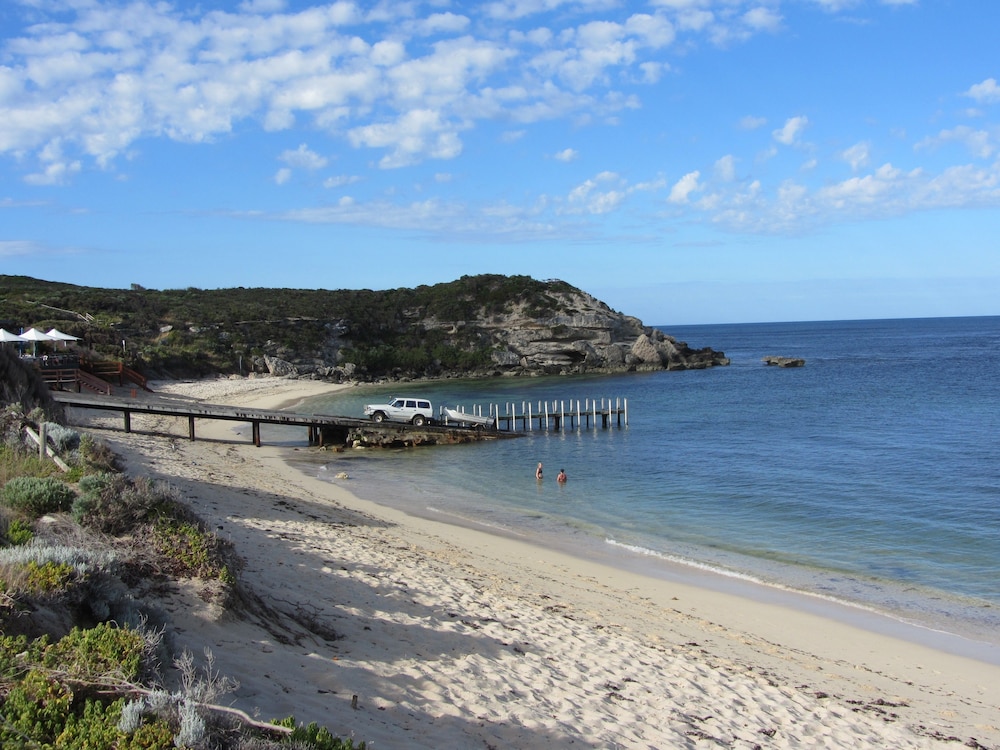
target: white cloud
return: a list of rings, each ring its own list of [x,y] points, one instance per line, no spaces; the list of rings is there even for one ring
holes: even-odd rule
[[[286,167],[287,168],[281,168],[274,174],[274,182],[278,185],[286,184],[292,178],[292,170]]]
[[[561,151],[560,151],[553,155],[553,158],[558,161],[569,162],[576,160],[579,156],[578,152],[571,148],[567,148]]]
[[[815,3],[828,11],[836,12],[858,5],[861,0],[811,0]]]
[[[381,168],[396,168],[416,163],[422,156],[444,159],[455,158],[461,151],[461,142],[458,137],[455,126],[443,120],[441,113],[427,109],[413,109],[392,122],[374,124],[352,129],[347,135],[354,145],[388,148],[392,151],[379,162]]]
[[[398,40],[382,40],[372,45],[370,60],[373,64],[378,66],[387,67],[398,64],[404,60],[406,55],[405,46]]]
[[[208,143],[237,131],[244,123],[259,124],[268,133],[308,125],[346,139],[354,147],[384,150],[383,166],[411,164],[430,158],[450,158],[461,151],[460,132],[501,116],[516,124],[561,118],[614,122],[618,112],[643,105],[637,94],[615,88],[635,82],[656,83],[670,67],[660,53],[684,35],[717,33],[709,28],[727,24],[762,32],[772,29],[778,16],[771,5],[729,0],[717,7],[710,2],[658,2],[650,12],[628,13],[614,0],[504,0],[455,12],[445,3],[430,3],[433,13],[411,3],[363,5],[345,0],[305,8],[285,0],[243,0],[223,12],[148,0],[75,0],[59,4],[33,3],[33,21],[5,40],[0,76],[0,152],[32,158],[50,141],[60,139],[66,154],[64,177],[86,156],[105,169],[142,139],[168,138],[193,143]],[[436,113],[436,125],[413,126],[426,110]],[[545,13],[545,23],[512,24],[509,21]],[[41,165],[52,171],[46,179],[55,180],[56,164]]]
[[[971,86],[964,94],[982,104],[991,104],[1000,102],[1000,89],[995,78],[988,78],[982,82]]]
[[[787,119],[782,128],[773,131],[772,134],[775,140],[784,145],[792,145],[797,142],[802,132],[808,123],[808,118],[804,116],[798,116]]]
[[[766,125],[767,123],[767,118],[748,115],[741,118],[739,122],[739,127],[744,130],[755,130]]]
[[[29,174],[25,176],[24,181],[30,185],[43,186],[55,186],[67,184],[73,175],[81,171],[82,165],[80,161],[64,157],[62,140],[57,138],[50,141],[39,151],[38,157],[43,166],[42,171]]]
[[[717,18],[711,11],[692,9],[690,10],[684,10],[679,13],[676,20],[678,27],[686,31],[693,31],[697,32],[711,27]]]
[[[638,68],[641,72],[640,80],[649,84],[655,84],[661,79],[663,75],[671,69],[670,65],[662,62],[643,62],[638,65]]]
[[[279,160],[287,164],[291,167],[312,170],[321,169],[327,165],[328,159],[311,150],[304,143],[294,150],[286,150],[279,155]]]
[[[769,8],[761,7],[756,7],[746,12],[743,16],[743,21],[745,25],[756,31],[776,32],[780,29],[782,20],[781,14]]]
[[[976,130],[967,126],[958,126],[952,129],[940,131],[936,136],[925,138],[916,145],[917,149],[932,148],[949,143],[957,143],[963,146],[977,158],[990,159],[997,151],[996,136],[985,130]]]
[[[564,213],[584,213],[594,215],[606,214],[614,210],[622,204],[626,197],[626,192],[618,189],[598,190],[599,186],[610,183],[620,186],[621,180],[620,176],[613,172],[605,171],[575,187],[569,194],[567,199],[568,207]]]
[[[669,202],[679,204],[687,203],[692,193],[700,189],[699,183],[700,173],[698,170],[685,175],[675,183],[670,192],[668,199]]]
[[[40,254],[44,251],[37,244],[31,241],[9,240],[7,241],[0,241],[0,257],[10,257],[36,255]]]
[[[340,175],[327,178],[323,182],[323,187],[330,189],[341,187],[359,182],[361,181],[361,177],[352,175]]]
[[[417,33],[421,35],[431,35],[444,32],[451,33],[456,33],[465,31],[470,24],[470,19],[466,16],[448,12],[434,14],[416,23],[414,27]]]
[[[625,31],[636,38],[643,46],[655,49],[661,49],[673,43],[676,37],[675,29],[668,19],[660,15],[654,15],[639,13],[631,16],[625,23]]]
[[[736,176],[736,160],[734,156],[730,155],[726,155],[717,160],[715,164],[715,172],[717,179],[723,182],[732,182]]]
[[[868,165],[870,157],[870,144],[866,143],[858,143],[841,152],[841,158],[848,163],[855,172]]]
[[[239,4],[239,9],[244,12],[256,14],[259,13],[271,13],[283,11],[285,7],[285,0],[245,0]]]
[[[746,190],[727,193],[706,217],[715,224],[733,231],[769,234],[795,234],[845,219],[856,222],[859,218],[884,218],[916,212],[943,208],[1000,206],[1000,164],[995,163],[988,167],[962,166],[950,167],[935,175],[920,169],[902,170],[888,163],[869,173],[812,189],[805,184],[785,180],[770,196],[759,181]]]

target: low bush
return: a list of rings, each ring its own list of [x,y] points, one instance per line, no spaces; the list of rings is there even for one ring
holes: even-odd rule
[[[144,622],[145,614],[119,575],[122,565],[113,551],[44,544],[34,544],[0,549],[0,575],[9,608],[7,614],[16,616],[16,609],[22,612],[17,622],[9,621],[8,625],[16,626],[15,632],[37,634],[47,632],[57,635],[67,633],[73,624],[114,621],[120,625],[138,628]],[[4,612],[0,609],[0,631],[4,626]],[[46,616],[45,612],[60,613],[55,619]],[[36,619],[32,613],[41,609],[41,619]]]
[[[129,733],[118,728],[125,700],[112,695],[116,688],[125,691],[152,668],[149,659],[158,637],[123,628],[103,624],[90,629],[76,629],[54,643],[44,636],[33,640],[22,637],[0,636],[0,707],[4,719],[0,724],[0,748],[116,748],[120,750],[163,750],[174,747],[174,734],[164,721],[151,720]]]
[[[25,571],[25,585],[28,591],[32,593],[42,594],[55,592],[63,590],[70,582],[74,578],[75,568],[67,563],[46,562],[41,564],[32,561],[27,564]]]
[[[179,503],[176,492],[165,483],[152,481],[147,478],[132,480],[123,475],[104,472],[81,478],[79,485],[82,494],[73,502],[72,511],[73,519],[83,526],[116,535],[127,533],[143,523],[152,523],[161,518],[188,515]]]
[[[30,525],[21,519],[15,518],[10,520],[4,519],[0,520],[0,546],[19,546],[27,544],[34,538],[34,533]],[[5,529],[3,527],[5,521]]]
[[[77,431],[54,422],[45,422],[44,425],[47,438],[61,454],[74,450],[79,446],[81,437]]]
[[[84,433],[80,438],[77,450],[77,461],[87,473],[112,472],[119,472],[121,468],[119,457],[104,442]]]
[[[76,495],[69,485],[53,477],[16,477],[7,481],[0,491],[0,503],[29,517],[37,518],[45,514],[69,510]]]
[[[233,584],[236,580],[232,562],[235,558],[228,544],[215,535],[205,531],[195,523],[163,518],[153,529],[153,542],[158,551],[169,563],[169,574],[179,577],[190,577],[208,579],[216,579],[225,584]]]
[[[39,458],[37,451],[29,452],[22,446],[0,443],[0,486],[13,478],[23,476],[43,477],[60,475],[62,473],[57,465],[52,461]]]
[[[139,632],[132,629],[115,627],[107,623],[101,623],[91,629],[75,628],[67,635],[44,650],[41,660],[41,666],[65,676],[83,682],[115,682],[126,683],[136,681],[144,671],[143,659],[150,653],[146,638]]]
[[[352,739],[335,737],[327,728],[314,723],[304,726],[297,726],[291,717],[283,722],[275,722],[280,725],[289,726],[294,728],[289,740],[289,744],[301,743],[317,750],[366,750],[366,743],[362,742],[355,747]]]

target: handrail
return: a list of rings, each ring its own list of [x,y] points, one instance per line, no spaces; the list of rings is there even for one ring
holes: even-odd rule
[[[122,386],[126,380],[137,385],[146,391],[153,392],[148,386],[148,380],[143,375],[120,362],[114,361],[97,361],[81,358],[81,366],[92,374],[103,377],[116,376],[118,381],[118,385]]]
[[[82,386],[85,386],[92,390],[105,395],[111,395],[112,389],[111,384],[104,380],[82,369],[77,371],[77,383]]]

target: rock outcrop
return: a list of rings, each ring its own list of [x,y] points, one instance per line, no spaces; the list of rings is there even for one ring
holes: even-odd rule
[[[423,377],[465,377],[600,373],[635,371],[700,369],[730,364],[724,353],[707,348],[695,349],[634,317],[617,312],[594,297],[561,281],[538,282],[530,279],[514,294],[509,294],[510,278],[485,276],[462,280],[477,287],[475,295],[452,285],[438,295],[434,304],[416,304],[398,307],[393,321],[378,332],[379,341],[364,350],[369,355],[358,362],[350,359],[359,353],[359,339],[372,342],[371,322],[343,318],[334,322],[310,321],[310,325],[321,327],[327,334],[310,356],[295,356],[286,348],[276,348],[260,361],[270,373],[328,380],[369,379],[405,380]],[[445,362],[443,353],[466,353],[471,364],[459,366]],[[394,352],[385,360],[396,360],[395,366],[373,366],[371,360],[386,352]],[[442,304],[440,300],[449,293],[456,298],[454,305]],[[498,301],[501,291],[509,293]]]
[[[784,368],[790,368],[801,367],[805,365],[805,360],[801,358],[795,358],[771,355],[769,355],[762,358],[762,361],[767,365],[772,366],[776,366]]]
[[[472,335],[488,341],[492,348],[490,356],[494,371],[503,374],[559,374],[667,369],[672,370],[697,369],[730,364],[724,353],[707,348],[694,349],[657,329],[645,326],[639,319],[616,312],[589,294],[569,287],[547,293],[551,310],[541,313],[529,303],[516,304],[502,314],[486,314],[459,323],[436,321],[427,322],[428,326],[446,327],[451,335],[461,330],[465,337]]]

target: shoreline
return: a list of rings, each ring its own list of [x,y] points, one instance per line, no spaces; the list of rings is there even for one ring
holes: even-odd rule
[[[488,742],[596,746],[678,746],[704,735],[734,746],[793,747],[805,744],[934,748],[938,737],[974,738],[986,746],[1000,744],[1000,668],[857,627],[809,611],[590,562],[499,535],[411,515],[360,498],[350,491],[350,479],[332,483],[304,474],[284,462],[289,449],[238,443],[225,426],[198,427],[209,439],[191,443],[169,418],[136,418],[136,428],[162,434],[99,432],[126,460],[129,471],[165,479],[249,561],[243,577],[252,588],[292,620],[320,622],[342,636],[334,642],[304,632],[291,650],[253,622],[234,622],[180,594],[173,617],[182,623],[177,639],[197,653],[211,645],[219,670],[242,681],[236,702],[269,718],[291,714],[380,746],[458,746]],[[153,385],[178,397],[279,409],[338,386],[318,382],[261,378]]]
[[[433,506],[406,508],[374,498],[376,491],[371,490],[358,495],[359,499],[392,509],[414,518],[522,542],[536,548],[551,548],[577,560],[599,559],[600,564],[628,573],[668,583],[675,583],[807,612],[857,628],[987,664],[1000,666],[1000,642],[991,639],[980,629],[977,633],[973,627],[947,629],[910,617],[906,613],[883,610],[869,604],[761,578],[745,573],[633,548],[610,540],[587,539],[583,554],[578,544],[553,536],[484,522],[472,516],[455,514]],[[283,448],[285,461],[292,469],[312,478],[319,464],[296,456],[297,448]]]

